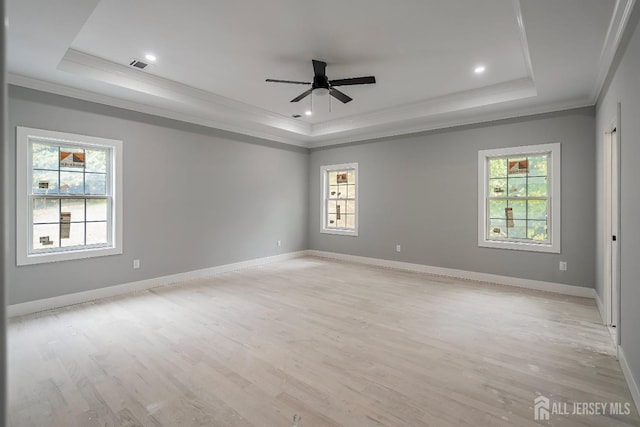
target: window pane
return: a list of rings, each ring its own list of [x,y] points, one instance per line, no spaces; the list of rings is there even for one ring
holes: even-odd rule
[[[545,221],[539,221],[529,220],[528,223],[528,238],[537,241],[542,241],[540,242],[548,241],[547,222]]]
[[[508,205],[508,206],[512,208],[513,212],[513,218],[516,219],[527,219],[526,205],[526,201],[524,200],[509,200]]]
[[[503,178],[507,176],[507,159],[501,158],[503,159],[489,159],[489,178]]]
[[[530,200],[526,203],[528,203],[528,219],[545,220],[546,222],[547,216],[547,210],[548,200]]]
[[[61,208],[60,212],[66,212],[70,213],[70,222],[81,222],[85,220],[85,212],[84,199],[61,199]]]
[[[490,200],[489,205],[490,212],[489,214],[490,218],[506,218],[505,213],[505,209],[507,206],[507,200]]]
[[[32,202],[33,216],[33,223],[54,223],[58,222],[59,218],[59,200],[57,199],[34,198]]]
[[[331,185],[329,188],[329,198],[334,199],[338,197],[338,186],[336,185]]]
[[[335,213],[338,214],[339,211],[340,215],[340,216],[344,216],[346,212],[346,200],[336,201],[336,209]]]
[[[32,190],[33,194],[58,194],[58,173],[54,171],[48,171],[34,170],[32,177]]]
[[[351,214],[355,214],[356,209],[355,208],[356,204],[355,201],[351,200],[346,202],[346,212],[344,213]]]
[[[84,194],[84,174],[81,172],[60,172],[60,194]]]
[[[488,231],[489,238],[494,239],[507,238],[506,231],[506,220],[502,219],[491,219],[489,224]]]
[[[328,214],[327,216],[327,220],[326,227],[329,228],[336,228],[337,225],[336,220],[336,215],[334,214]]]
[[[346,222],[346,227],[351,229],[355,229],[355,215],[352,215],[350,214],[345,216]]]
[[[331,171],[333,172],[328,172],[329,180],[329,185],[337,185],[337,172],[335,171]]]
[[[102,174],[86,173],[85,178],[85,184],[86,194],[101,195],[106,195],[106,175]]]
[[[45,169],[58,170],[58,148],[45,144],[34,143],[32,146],[32,167],[35,169]]]
[[[47,224],[45,225],[33,225],[33,241],[32,245],[34,250],[41,249],[50,249],[59,247],[59,224]]]
[[[61,171],[83,171],[85,164],[85,154],[83,149],[75,147],[60,147],[59,163]]]
[[[529,197],[547,197],[548,193],[548,181],[546,177],[542,177],[540,178],[529,178],[528,183],[529,188],[528,189],[529,193]]]
[[[348,192],[347,187],[349,187],[345,184],[346,185],[339,185],[338,187],[337,198],[342,199],[347,198],[348,196]]]
[[[525,157],[516,157],[512,158],[508,158],[507,163],[508,173],[509,177],[520,176],[525,176],[528,172],[528,159]]]
[[[347,185],[346,188],[345,198],[355,198],[355,185]]]
[[[86,160],[85,172],[96,172],[107,173],[107,150],[85,150]]]
[[[327,213],[331,214],[335,214],[336,212],[336,208],[337,202],[333,200],[329,200],[327,203]]]
[[[108,205],[108,201],[105,199],[87,199],[86,204],[86,216],[87,221],[107,221]]]
[[[525,239],[527,235],[527,221],[523,220],[514,220],[514,227],[508,227],[507,232],[509,238]]]
[[[348,184],[356,184],[355,170],[351,170],[349,171],[348,172]]]
[[[525,197],[527,188],[527,182],[526,178],[515,178],[509,177],[508,182],[508,197]]]
[[[69,224],[69,229],[68,238],[61,238],[61,247],[83,246],[85,242],[84,241],[84,228],[85,222],[81,223],[73,223]],[[62,230],[65,226],[65,224],[61,224],[61,235],[64,236]]]
[[[489,185],[489,195],[492,197],[503,197],[507,196],[507,179],[491,179]]]
[[[534,156],[528,157],[529,163],[529,176],[548,176],[547,166],[548,164],[547,155],[542,155],[540,156]]]
[[[345,228],[346,226],[346,222],[345,215],[341,215],[339,219],[337,216],[337,214],[335,218],[337,228]]]
[[[107,221],[103,222],[90,222],[86,223],[86,243],[87,245],[104,243],[108,243],[107,234]]]

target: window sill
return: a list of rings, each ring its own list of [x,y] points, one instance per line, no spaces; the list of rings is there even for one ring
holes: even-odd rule
[[[560,253],[560,249],[559,245],[554,246],[553,244],[540,244],[521,242],[488,240],[478,241],[478,246],[497,249],[502,249],[524,251],[534,252],[555,253]]]
[[[88,249],[60,252],[48,253],[32,254],[25,256],[18,256],[17,263],[18,266],[39,264],[54,262],[64,261],[114,255],[119,255],[123,253],[122,249],[118,247],[104,247],[102,248]]]
[[[353,231],[347,230],[343,230],[335,229],[337,230],[327,229],[322,229],[319,231],[323,234],[341,235],[346,236],[358,237],[358,232],[357,230]]]

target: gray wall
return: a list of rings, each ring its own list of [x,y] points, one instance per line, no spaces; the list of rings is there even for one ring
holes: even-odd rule
[[[640,8],[636,5],[623,41],[616,58],[606,86],[597,102],[596,127],[596,137],[599,143],[598,156],[599,183],[598,206],[598,257],[597,292],[603,299],[604,277],[604,228],[605,224],[604,207],[605,194],[602,175],[603,163],[603,154],[602,143],[604,134],[612,119],[616,117],[617,104],[621,102],[621,119],[619,125],[620,151],[621,158],[620,169],[620,269],[621,316],[619,325],[620,343],[636,382],[640,385],[640,309],[640,285],[638,279],[640,275],[640,226],[638,222],[640,215],[640,170],[637,165],[640,154],[640,30],[637,25],[640,18]]]
[[[366,143],[312,150],[310,162],[310,206],[309,239],[310,249],[385,259],[587,287],[594,287],[595,236],[595,183],[594,108],[583,109],[387,139]],[[561,254],[553,254],[482,248],[477,246],[477,150],[544,143],[562,142],[562,207]],[[359,197],[359,237],[320,234],[320,166],[325,165],[358,161],[360,178]],[[558,262],[568,261],[568,272],[559,271]],[[402,253],[395,252],[395,244],[402,244]]]
[[[10,251],[6,273],[9,304],[13,304],[220,265],[306,249],[308,154],[306,150],[152,116],[17,87],[9,87],[10,158],[15,159],[15,126],[25,126],[124,140],[124,255],[19,267],[15,263],[15,227],[11,227],[8,238]],[[9,223],[15,224],[15,188],[10,188],[11,205]],[[15,182],[15,168],[13,163],[4,176],[7,181]],[[132,259],[141,259],[141,269],[132,270]],[[282,248],[275,245],[278,239],[282,239]]]
[[[7,389],[6,376],[6,302],[6,256],[9,245],[5,236],[8,229],[8,213],[10,209],[10,203],[8,203],[7,188],[12,180],[2,179],[0,183],[0,425],[6,425]],[[0,177],[5,177],[4,173],[9,167],[10,163],[8,155],[9,149],[7,134],[6,117],[7,113],[6,92],[6,26],[2,25],[0,32],[0,145]],[[0,22],[5,23],[5,1],[0,0]]]

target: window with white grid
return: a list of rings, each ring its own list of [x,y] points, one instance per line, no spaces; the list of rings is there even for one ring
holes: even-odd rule
[[[324,233],[358,236],[358,163],[349,163],[347,164],[333,165],[321,167],[322,194],[322,215],[321,232]]]
[[[559,253],[560,249],[560,143],[479,151],[478,180],[479,184],[478,241],[479,246],[496,248]]]
[[[17,212],[17,260],[19,265],[58,261],[122,253],[121,244],[122,209],[118,199],[121,194],[122,141],[37,129],[17,127],[18,168],[17,190],[18,199]]]

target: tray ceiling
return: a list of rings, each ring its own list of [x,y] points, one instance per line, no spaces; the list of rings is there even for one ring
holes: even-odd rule
[[[31,87],[293,144],[312,147],[525,114],[594,104],[634,1],[605,0],[408,0],[400,2],[365,0],[312,2],[296,0],[248,1],[93,0],[9,0],[8,65],[10,83]],[[354,100],[346,105],[326,96],[311,95],[298,103],[288,102],[307,87],[264,82],[266,78],[309,81],[313,78],[312,59],[326,61],[329,79],[375,75],[377,84],[340,88]],[[142,71],[128,65],[134,57],[150,64]],[[487,68],[483,74],[473,72],[479,64]],[[148,53],[157,56],[155,62],[144,59]]]

